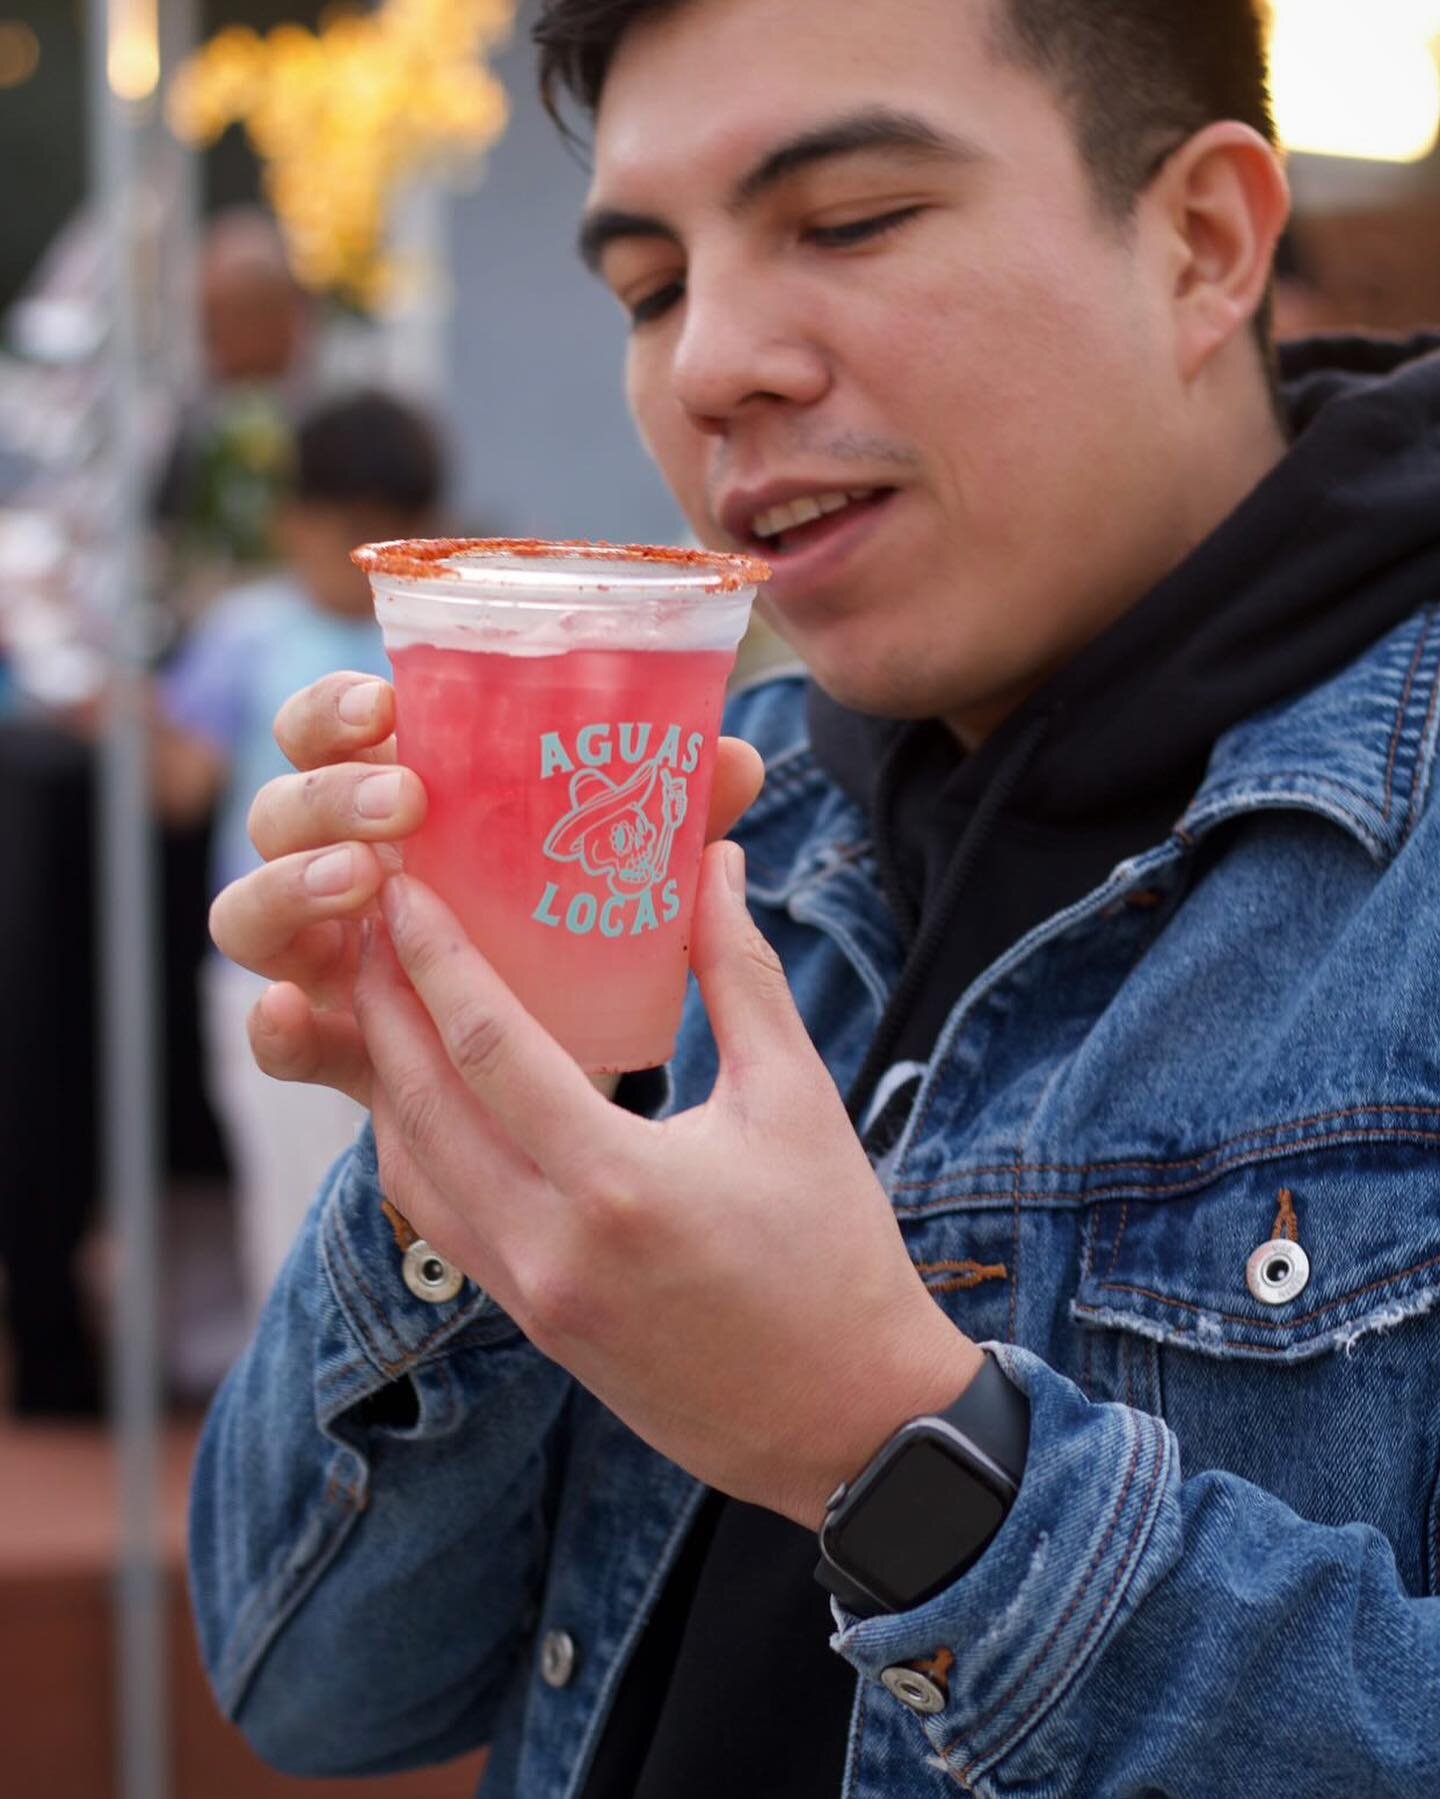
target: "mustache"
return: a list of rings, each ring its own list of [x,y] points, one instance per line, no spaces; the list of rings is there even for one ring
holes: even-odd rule
[[[812,461],[839,470],[848,465],[862,466],[870,477],[879,468],[892,467],[899,472],[911,472],[920,466],[920,454],[908,445],[878,435],[855,431],[824,433],[803,429],[789,431],[782,449],[767,457],[766,462],[781,465]],[[707,481],[707,498],[713,515],[720,494],[729,483],[735,456],[731,444],[723,443]]]

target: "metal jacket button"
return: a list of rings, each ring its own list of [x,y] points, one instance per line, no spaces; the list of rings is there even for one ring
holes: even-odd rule
[[[464,1277],[460,1270],[441,1256],[423,1239],[418,1239],[410,1244],[403,1257],[402,1272],[406,1286],[415,1297],[427,1303],[440,1303],[454,1299],[463,1285]]]
[[[1248,1259],[1246,1273],[1247,1285],[1253,1297],[1264,1305],[1274,1306],[1286,1304],[1300,1294],[1310,1281],[1309,1257],[1299,1243],[1282,1237],[1261,1244]]]
[[[568,1632],[561,1630],[551,1630],[544,1635],[540,1656],[540,1671],[542,1679],[550,1688],[561,1689],[569,1683],[575,1670],[577,1655],[575,1642]]]
[[[882,1683],[891,1694],[912,1710],[921,1715],[934,1715],[944,1710],[946,1702],[945,1695],[937,1684],[927,1676],[913,1669],[900,1666],[885,1669],[880,1676]]]

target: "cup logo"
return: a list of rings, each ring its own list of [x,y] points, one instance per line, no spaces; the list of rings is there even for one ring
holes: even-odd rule
[[[647,756],[653,734],[650,724],[614,726],[586,725],[568,746],[558,733],[545,733],[541,741],[541,780],[560,774],[568,776],[568,808],[545,836],[543,855],[553,862],[570,864],[602,886],[599,893],[583,889],[563,896],[560,881],[549,881],[531,916],[534,922],[581,936],[597,931],[608,938],[641,934],[675,921],[680,911],[678,883],[668,874],[676,837],[687,815],[689,778],[698,765],[704,734],[669,726],[654,753]]]
[[[666,878],[675,835],[686,814],[688,781],[652,759],[626,781],[618,784],[597,770],[585,769],[573,775],[569,789],[571,808],[550,832],[543,853],[556,861],[578,861],[586,874],[604,877],[613,896],[625,899],[661,883]]]

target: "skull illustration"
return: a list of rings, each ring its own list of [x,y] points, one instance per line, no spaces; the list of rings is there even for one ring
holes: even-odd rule
[[[686,810],[686,782],[651,760],[619,785],[592,768],[579,771],[570,782],[571,809],[555,825],[544,844],[545,853],[557,861],[577,861],[588,875],[605,877],[612,894],[621,897],[641,893],[665,878],[674,837]],[[657,810],[663,815],[658,825],[651,813],[658,778],[662,790]]]

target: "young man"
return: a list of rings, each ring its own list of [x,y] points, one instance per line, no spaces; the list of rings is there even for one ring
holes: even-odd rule
[[[701,536],[770,554],[770,611],[816,677],[768,682],[735,702],[730,722],[767,760],[767,786],[729,842],[708,850],[692,951],[700,989],[667,1074],[602,1099],[514,1004],[432,897],[369,847],[413,829],[424,799],[408,775],[386,825],[361,819],[351,798],[389,742],[390,690],[346,676],[297,697],[278,727],[300,774],[267,790],[254,823],[267,864],[216,906],[221,946],[278,981],[251,1027],[262,1065],[364,1095],[375,1125],[320,1199],[250,1353],[216,1404],[196,1479],[193,1576],[206,1654],[222,1702],[265,1754],[298,1771],[382,1770],[494,1743],[486,1794],[611,1796],[1041,1794],[1425,1795],[1440,1784],[1439,1208],[1433,772],[1440,705],[1439,363],[1424,345],[1307,347],[1273,393],[1260,319],[1287,198],[1266,115],[1259,27],[1247,0],[554,1],[540,25],[547,77],[596,108],[595,175],[581,245],[632,316],[627,385],[638,426]],[[712,828],[743,811],[751,764],[731,745]],[[403,1260],[380,1213],[381,1192],[429,1246]]]

